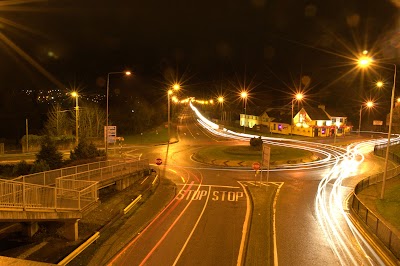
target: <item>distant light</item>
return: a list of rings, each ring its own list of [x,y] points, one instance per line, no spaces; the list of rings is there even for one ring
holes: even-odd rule
[[[74,92],[71,92],[71,96],[74,97],[78,97],[78,93],[76,91],[72,91]]]
[[[246,91],[242,91],[240,95],[242,98],[247,98],[248,95]]]
[[[179,90],[180,89],[180,85],[176,83],[173,85],[173,89],[175,90]]]
[[[372,58],[367,56],[362,56],[364,57],[360,57],[358,60],[358,63],[359,67],[363,68],[368,66],[372,62]]]
[[[362,53],[362,54],[367,55],[368,53],[367,49],[366,51],[365,49]]]
[[[381,88],[383,86],[383,82],[382,81],[378,81],[376,84],[377,87]]]
[[[126,71],[125,74],[126,75],[128,76],[132,74],[131,73],[130,71]]]

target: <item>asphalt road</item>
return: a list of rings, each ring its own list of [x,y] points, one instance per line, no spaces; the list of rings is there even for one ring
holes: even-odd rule
[[[163,158],[163,165],[158,169],[161,176],[171,178],[178,186],[177,196],[150,224],[146,229],[110,261],[110,265],[239,265],[245,255],[246,248],[245,241],[248,236],[247,228],[249,224],[249,198],[243,186],[252,184],[256,178],[252,169],[240,169],[213,167],[193,161],[190,156],[197,150],[206,145],[234,145],[240,142],[225,139],[211,134],[196,123],[190,114],[186,113],[182,118],[178,127],[179,142],[174,144],[143,149],[139,147],[130,150],[131,156],[142,156],[146,158]],[[274,251],[277,257],[259,264],[272,265],[273,261],[282,265],[341,265],[329,244],[327,238],[321,229],[315,214],[315,197],[319,183],[330,167],[321,166],[317,168],[287,169],[272,171],[269,177],[270,182],[282,183],[276,203],[276,223],[273,228],[276,244]],[[342,228],[348,233],[348,229]]]

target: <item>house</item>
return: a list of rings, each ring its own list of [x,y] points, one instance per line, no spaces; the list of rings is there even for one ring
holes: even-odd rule
[[[326,109],[324,105],[319,105],[318,108],[307,106],[302,107],[293,118],[293,121],[290,111],[282,108],[268,108],[256,115],[248,114],[240,114],[240,125],[250,128],[256,127],[257,130],[262,130],[263,128],[267,128],[269,132],[273,133],[289,135],[290,134],[314,137],[327,137],[335,135],[333,134],[342,135],[351,131],[351,127],[347,126],[347,116],[332,109]]]
[[[336,134],[339,136],[343,135],[347,133],[350,133],[351,129],[351,126],[348,126],[347,120],[347,116],[343,113],[339,111],[329,108],[325,108],[325,105],[319,105],[318,108],[319,108],[325,111],[325,112],[331,120],[333,126],[336,126]]]

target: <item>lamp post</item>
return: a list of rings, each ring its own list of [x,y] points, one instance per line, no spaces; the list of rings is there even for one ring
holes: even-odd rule
[[[75,98],[76,100],[76,108],[75,106],[76,114],[76,145],[78,145],[79,141],[79,132],[78,134],[79,128],[79,111],[78,98],[79,96],[77,92],[76,91],[72,91],[74,92],[71,92],[71,96]]]
[[[248,93],[246,91],[242,91],[240,95],[241,97],[244,101],[244,115],[243,130],[244,128],[243,133],[245,133],[246,122],[247,110],[246,112],[247,103]]]
[[[363,103],[360,107],[359,117],[359,121],[358,136],[360,136],[361,125],[362,115],[363,105],[364,105]],[[375,104],[371,101],[369,101],[365,103],[365,106],[368,108],[372,108],[374,105]]]
[[[106,121],[105,140],[105,148],[106,158],[108,161],[108,144],[109,126],[109,91],[110,75],[117,74],[124,74],[127,76],[131,75],[131,72],[129,71],[126,71],[122,72],[109,72],[107,75],[107,79],[106,98]]]
[[[170,101],[171,95],[172,95],[174,90],[176,91],[180,90],[180,85],[176,83],[172,86],[172,89],[170,89],[167,91],[168,105],[168,143],[170,142],[171,136],[171,132],[170,128],[171,126],[170,119],[171,121],[170,114]]]
[[[383,177],[380,199],[383,199],[384,197],[386,181],[387,174],[388,162],[390,143],[392,124],[393,110],[394,102],[394,98],[396,82],[397,67],[396,64],[393,64],[394,68],[394,72],[393,83],[391,98],[391,104],[389,118],[389,122],[388,135],[387,140],[388,138],[386,150],[385,161]]]
[[[389,119],[388,136],[385,158],[384,170],[383,174],[382,187],[381,192],[380,199],[383,199],[384,197],[385,188],[387,175],[388,161],[391,135],[392,123],[393,114],[394,98],[396,84],[397,66],[396,64],[386,63],[382,63],[385,64],[391,65],[394,67],[393,86],[392,85],[391,101]],[[368,51],[365,50],[360,58],[358,58],[358,66],[362,68],[365,68],[369,66],[373,61],[372,57],[367,56],[368,52]],[[378,87],[382,87],[384,83],[380,81],[376,83]]]
[[[291,135],[293,135],[294,121],[294,102],[295,100],[300,101],[304,98],[304,95],[301,93],[297,93],[293,99],[292,98],[291,105]]]
[[[221,106],[221,122],[223,119],[223,107],[224,97],[223,96],[219,96],[217,99],[219,103]]]

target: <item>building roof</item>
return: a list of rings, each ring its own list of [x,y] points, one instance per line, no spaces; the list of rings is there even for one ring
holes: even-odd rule
[[[333,108],[326,108],[325,110],[327,114],[331,117],[347,117],[347,115],[340,111],[332,109]]]
[[[323,109],[319,108],[314,108],[310,106],[304,106],[303,108],[311,119],[314,120],[331,120],[328,116],[326,112]]]

